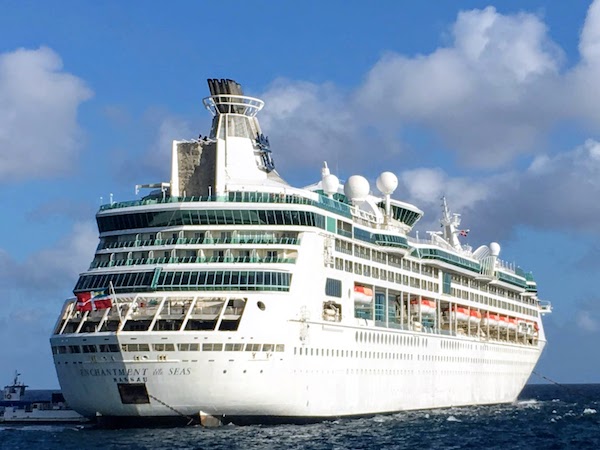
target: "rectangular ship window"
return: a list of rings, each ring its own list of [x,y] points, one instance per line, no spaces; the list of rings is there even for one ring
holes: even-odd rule
[[[153,344],[153,347],[154,351],[160,352],[165,351],[171,351],[173,350],[167,349],[167,346],[173,346],[173,344],[157,343],[159,344]]]
[[[125,404],[150,404],[148,393],[146,387],[145,383],[133,383],[129,384],[123,383],[118,383],[118,388],[122,403]]]

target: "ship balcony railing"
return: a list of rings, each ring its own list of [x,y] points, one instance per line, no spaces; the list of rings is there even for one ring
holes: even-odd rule
[[[155,246],[186,245],[207,245],[230,244],[265,244],[288,245],[299,245],[301,239],[289,237],[278,238],[277,237],[243,237],[221,238],[177,238],[165,239],[143,240],[137,240],[101,243],[96,250],[123,248]]]
[[[354,254],[353,253],[352,249],[350,249],[340,246],[336,245],[335,247],[335,251],[346,254],[350,255]]]
[[[170,257],[148,258],[126,259],[107,261],[100,261],[92,262],[89,269],[124,266],[152,264],[191,264],[214,263],[274,263],[295,264],[297,258],[269,257],[262,258],[245,256],[235,257],[197,257],[192,256],[188,257]]]
[[[231,192],[225,195],[215,196],[170,197],[164,198],[145,199],[121,202],[114,202],[100,206],[100,212],[115,209],[155,204],[183,203],[206,202],[263,203],[299,204],[319,207],[319,208],[351,218],[350,206],[344,203],[319,195],[319,199],[315,200],[295,194],[274,193],[264,192]]]
[[[352,238],[352,232],[350,231],[345,230],[341,229],[338,228],[337,233],[339,235],[348,238]]]

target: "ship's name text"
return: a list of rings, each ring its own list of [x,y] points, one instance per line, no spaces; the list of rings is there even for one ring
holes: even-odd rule
[[[166,370],[160,368],[152,370],[152,371],[147,368],[131,368],[127,369],[123,368],[116,368],[110,369],[104,368],[84,369],[80,369],[80,375],[83,377],[113,377],[114,382],[146,382],[148,375],[159,376],[169,375],[172,376],[186,376],[191,374],[191,368],[181,368],[173,367]]]

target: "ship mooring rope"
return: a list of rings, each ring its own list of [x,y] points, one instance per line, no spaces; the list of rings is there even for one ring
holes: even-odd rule
[[[561,387],[565,389],[569,390],[570,388],[543,375],[535,371],[532,371],[533,374],[551,383]]]
[[[562,384],[543,375],[535,371],[532,371],[533,374],[565,390],[582,396],[587,398],[591,400],[596,400],[596,398],[592,398],[588,393],[586,393],[579,389],[568,386],[564,384]]]
[[[188,426],[192,424],[197,420],[193,417],[185,414],[181,412],[154,396],[150,394],[148,394],[148,396],[159,403],[181,416],[189,419],[188,423],[185,425]]]

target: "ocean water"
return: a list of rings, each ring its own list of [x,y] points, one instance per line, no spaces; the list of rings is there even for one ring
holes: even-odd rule
[[[87,426],[12,426],[0,425],[0,449],[164,449],[280,449],[284,450],[305,449],[446,449],[600,449],[600,385],[530,385],[525,388],[518,401],[513,404],[407,412],[361,419],[344,419],[308,425],[244,426],[228,426],[210,429],[200,427],[108,430]]]

